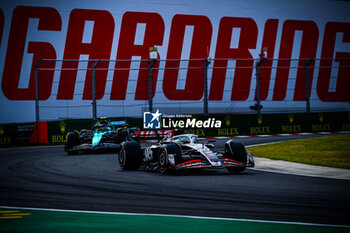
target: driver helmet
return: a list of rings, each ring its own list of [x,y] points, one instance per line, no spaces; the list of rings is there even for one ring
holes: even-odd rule
[[[183,137],[180,137],[176,139],[175,138],[174,142],[181,145],[185,143],[182,142],[187,138]]]
[[[180,139],[179,138],[173,141],[173,142],[181,145],[182,144]]]

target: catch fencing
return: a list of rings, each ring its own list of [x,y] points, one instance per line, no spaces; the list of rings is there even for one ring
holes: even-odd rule
[[[347,89],[350,85],[350,59],[272,59],[261,57],[257,59],[197,59],[107,60],[98,59],[84,60],[63,60],[41,59],[35,64],[35,97],[36,121],[63,118],[85,118],[81,116],[77,116],[74,112],[84,112],[84,117],[95,119],[104,115],[105,111],[99,114],[99,109],[110,109],[107,116],[122,117],[135,116],[134,112],[139,112],[135,115],[139,118],[143,111],[152,111],[156,109],[162,109],[164,113],[170,108],[175,112],[182,113],[181,108],[188,109],[191,113],[202,114],[223,113],[227,114],[238,113],[269,113],[296,112],[295,108],[289,107],[264,108],[265,104],[281,101],[287,106],[292,106],[297,103],[305,102],[302,112],[319,111],[311,104],[324,101],[335,102],[326,111],[348,111],[350,107],[338,106],[336,102],[349,102]],[[214,106],[224,106],[217,111]],[[238,103],[244,103],[243,107],[237,107]]]

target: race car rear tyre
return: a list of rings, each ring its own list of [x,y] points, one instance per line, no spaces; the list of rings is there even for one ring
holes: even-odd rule
[[[68,132],[67,137],[67,141],[65,147],[65,149],[69,155],[75,155],[79,153],[79,151],[72,151],[71,149],[76,146],[80,144],[79,134],[75,131],[71,131],[73,132]]]
[[[117,133],[117,138],[116,143],[119,144],[120,144],[125,141],[129,134],[127,130],[123,129],[121,131],[120,129]]]
[[[121,146],[118,157],[120,167],[124,170],[136,170],[140,167],[142,159],[142,151],[139,143],[138,143],[134,141],[126,141],[121,144]]]
[[[163,174],[171,174],[175,173],[175,168],[171,166],[171,165],[168,158],[168,154],[173,154],[174,156],[174,160],[175,164],[180,163],[182,158],[181,154],[181,150],[178,145],[168,144],[170,145],[166,145],[166,147],[161,150],[159,156],[159,171]]]
[[[229,158],[242,163],[246,164],[247,160],[247,153],[245,148],[243,144],[239,142],[234,142],[231,140],[230,140],[226,143],[225,148],[224,158]],[[237,174],[245,170],[245,167],[228,167],[227,169],[230,173],[235,174]]]

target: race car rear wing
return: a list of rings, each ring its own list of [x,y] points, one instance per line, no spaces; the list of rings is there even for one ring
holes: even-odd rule
[[[166,137],[172,137],[173,130],[140,130],[138,131],[133,131],[135,132],[131,135],[129,135],[133,138],[143,140],[160,140]]]

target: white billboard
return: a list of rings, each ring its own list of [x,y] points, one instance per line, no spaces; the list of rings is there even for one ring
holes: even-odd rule
[[[304,62],[313,57],[309,70],[311,94],[311,111],[348,111],[350,98],[350,46],[350,2],[329,0],[307,1],[244,0],[236,1],[181,0],[145,1],[35,1],[25,0],[0,2],[0,71],[1,87],[0,91],[1,123],[14,122],[27,122],[35,120],[35,102],[34,67],[40,58],[53,60],[41,62],[38,70],[40,118],[44,120],[63,118],[88,118],[92,116],[91,98],[92,94],[91,68],[95,62],[83,61],[91,59],[102,59],[97,67],[96,79],[97,109],[98,116],[116,117],[121,116],[142,116],[144,110],[148,108],[148,61],[138,61],[149,59],[149,47],[157,47],[159,61],[155,64],[153,72],[153,107],[163,112],[190,113],[203,113],[203,69],[175,69],[179,67],[188,68],[203,67],[203,59],[210,57],[215,59],[208,68],[209,113],[250,113],[249,107],[255,102],[255,89],[256,85],[254,61],[266,46],[268,60],[262,64],[261,75],[261,94],[262,112],[305,111],[305,75]],[[191,61],[174,61],[174,59],[194,59]],[[116,62],[107,60],[136,60]],[[81,61],[59,61],[64,59]],[[228,60],[224,59],[249,59],[245,60]]]

